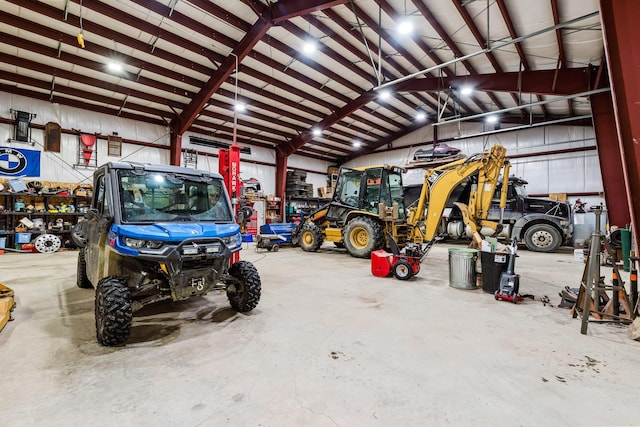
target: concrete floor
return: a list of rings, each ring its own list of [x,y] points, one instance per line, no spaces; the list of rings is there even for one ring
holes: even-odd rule
[[[278,252],[257,252],[251,244],[243,250],[242,257],[255,263],[261,275],[263,287],[261,303],[250,315],[240,315],[230,309],[225,294],[217,293],[183,303],[154,306],[135,317],[130,340],[124,347],[106,348],[95,341],[92,291],[75,287],[77,252],[0,255],[0,282],[14,289],[17,302],[14,319],[0,334],[1,383],[0,425],[23,426],[353,426],[517,426],[640,425],[637,388],[640,377],[640,343],[627,337],[629,326],[589,323],[588,336],[580,335],[580,320],[571,318],[568,309],[557,307],[562,286],[577,287],[585,265],[574,261],[571,247],[551,256],[521,250],[515,270],[521,277],[521,292],[550,297],[551,305],[529,299],[519,305],[498,301],[480,289],[462,290],[448,286],[448,244],[437,244],[426,259],[418,276],[407,282],[371,276],[370,261],[352,258],[326,244],[319,253],[306,253],[297,248],[283,248]]]

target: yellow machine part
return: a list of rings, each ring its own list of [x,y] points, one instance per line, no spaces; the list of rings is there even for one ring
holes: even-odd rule
[[[336,242],[340,242],[342,239],[342,229],[336,228],[327,228],[324,230],[325,236],[325,240],[327,241]]]
[[[14,295],[14,291],[2,284],[0,284],[0,332],[11,318],[11,313],[15,307]]]

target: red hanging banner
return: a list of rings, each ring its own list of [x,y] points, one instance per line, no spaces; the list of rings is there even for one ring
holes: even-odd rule
[[[80,140],[83,146],[82,147],[83,157],[87,166],[88,166],[93,153],[92,147],[95,143],[97,139],[97,135],[80,134]]]

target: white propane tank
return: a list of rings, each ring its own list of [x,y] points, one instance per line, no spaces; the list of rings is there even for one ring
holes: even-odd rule
[[[453,238],[457,238],[463,236],[464,230],[464,225],[462,221],[452,221],[447,224],[447,234]]]
[[[510,238],[511,226],[510,224],[504,224],[502,231],[498,235],[498,237]],[[478,231],[484,236],[491,236],[494,234],[494,230],[489,227],[485,226]],[[471,227],[467,225],[465,228],[465,233],[468,238],[472,237]]]

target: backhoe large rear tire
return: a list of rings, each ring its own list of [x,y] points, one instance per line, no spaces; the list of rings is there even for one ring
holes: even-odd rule
[[[372,252],[383,247],[384,238],[381,224],[372,218],[366,217],[356,217],[347,223],[344,229],[344,243],[347,250],[351,256],[361,258],[370,258]]]
[[[131,296],[128,288],[126,282],[118,277],[110,276],[100,280],[96,286],[95,307],[96,334],[98,342],[106,346],[116,346],[125,342],[129,337],[133,316]]]
[[[314,252],[318,251],[324,240],[324,236],[322,231],[315,223],[311,222],[306,222],[301,228],[299,235],[298,242],[299,246],[305,251],[310,252]]]

